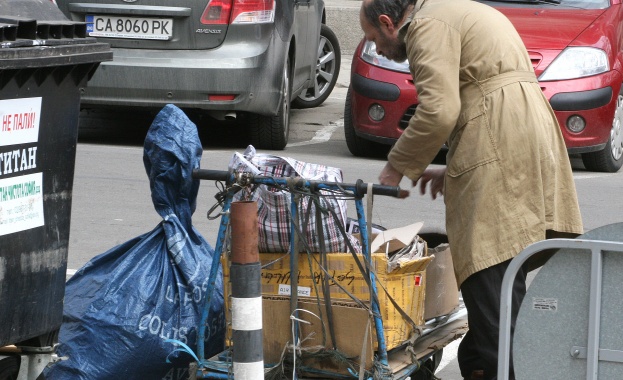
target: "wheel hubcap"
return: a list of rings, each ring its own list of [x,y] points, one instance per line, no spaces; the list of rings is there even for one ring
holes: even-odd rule
[[[284,136],[287,140],[289,129],[290,98],[289,89],[290,88],[289,83],[289,75],[288,70],[289,64],[284,69],[283,92],[284,96],[283,97],[283,105],[282,103],[283,110],[283,114]]]
[[[611,153],[614,160],[617,161],[620,159],[623,154],[623,134],[621,130],[623,122],[623,95],[619,95],[617,100],[617,104],[614,117],[613,122],[612,128],[610,133]]]
[[[321,36],[318,49],[318,58],[316,66],[316,73],[313,87],[308,89],[302,98],[307,101],[312,101],[323,95],[327,90],[332,80],[336,70],[335,58],[335,53],[334,48],[330,41],[325,37]]]

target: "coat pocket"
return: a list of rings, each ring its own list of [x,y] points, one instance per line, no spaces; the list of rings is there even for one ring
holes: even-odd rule
[[[485,114],[481,114],[465,123],[451,140],[449,150],[447,157],[448,161],[447,175],[451,177],[457,177],[477,167],[499,160],[498,154],[491,135],[491,131],[488,125],[488,119]]]

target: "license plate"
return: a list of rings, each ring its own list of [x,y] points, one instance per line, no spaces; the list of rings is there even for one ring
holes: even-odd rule
[[[86,15],[87,31],[90,36],[116,38],[144,39],[163,40],[168,40],[172,37],[173,19],[169,18],[124,17],[91,15]]]

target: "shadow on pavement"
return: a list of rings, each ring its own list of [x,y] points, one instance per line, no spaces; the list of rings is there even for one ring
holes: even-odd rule
[[[148,130],[150,126],[160,109],[103,109],[85,110],[80,112],[78,142],[83,143],[130,146],[142,147]],[[204,113],[187,109],[186,114],[197,126],[200,139],[204,148],[245,148],[248,144],[247,136],[243,120],[231,122],[215,120]]]

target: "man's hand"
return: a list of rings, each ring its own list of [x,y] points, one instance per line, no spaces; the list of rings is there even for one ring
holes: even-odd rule
[[[387,186],[399,186],[403,176],[403,174],[398,171],[388,162],[385,166],[381,172],[379,176],[379,184]],[[399,198],[405,198],[409,196],[409,191],[400,189]]]
[[[420,192],[423,196],[426,192],[426,186],[430,181],[430,190],[433,201],[436,199],[438,194],[443,196],[444,192],[444,184],[446,171],[446,167],[441,168],[427,168],[422,175],[417,181],[413,181],[413,187],[415,187],[419,181],[420,185]]]

